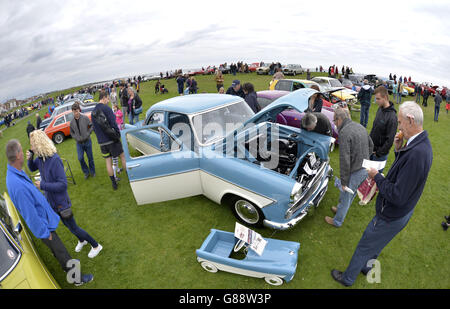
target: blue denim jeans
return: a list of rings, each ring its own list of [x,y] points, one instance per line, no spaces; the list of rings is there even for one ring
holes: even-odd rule
[[[402,95],[401,93],[398,93],[397,100],[397,104],[400,104],[401,103]]]
[[[387,244],[406,226],[414,211],[413,209],[412,211],[403,217],[393,221],[386,221],[380,218],[376,215],[369,224],[363,234],[357,246],[350,262],[347,268],[343,274],[343,280],[345,284],[352,285],[356,279],[361,270],[368,271],[371,269],[367,265],[369,260],[376,259]]]
[[[435,108],[434,121],[438,121],[438,119],[440,108],[435,106]]]
[[[95,167],[92,149],[92,143],[90,138],[89,140],[83,143],[76,143],[77,147],[77,151],[78,159],[80,163],[82,170],[85,175],[89,175],[90,172],[93,176],[95,173]],[[84,159],[84,155],[85,151],[88,159],[89,167],[89,169]]]
[[[360,120],[360,124],[364,126],[365,127],[367,127],[369,116],[370,102],[369,104],[365,103],[361,103]]]
[[[80,242],[87,241],[94,248],[98,246],[98,243],[85,231],[77,225],[75,220],[73,216],[67,219],[65,219],[61,218],[61,219],[63,223],[70,231],[73,234],[77,237]]]
[[[129,123],[132,125],[133,125],[139,121],[139,114],[135,115],[133,113],[129,113],[128,115],[129,119]]]
[[[367,169],[363,168],[351,174],[348,186],[354,193],[354,194],[347,192],[340,192],[339,203],[337,207],[337,211],[335,215],[333,220],[335,226],[340,227],[343,223],[350,206],[357,194],[357,190],[363,181],[368,177]]]

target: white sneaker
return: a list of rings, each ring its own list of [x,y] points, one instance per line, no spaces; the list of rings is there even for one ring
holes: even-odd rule
[[[88,243],[87,241],[79,242],[78,240],[78,243],[75,249],[75,252],[80,252],[84,246]]]
[[[97,247],[98,248],[94,248],[92,247],[88,255],[89,258],[93,258],[97,256],[98,254],[103,248],[99,243]]]

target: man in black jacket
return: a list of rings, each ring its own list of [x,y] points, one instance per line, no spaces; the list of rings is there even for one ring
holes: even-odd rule
[[[374,91],[376,103],[377,103],[379,107],[376,114],[370,134],[370,136],[374,144],[373,152],[371,155],[370,160],[377,161],[386,161],[390,150],[393,144],[397,128],[397,118],[396,111],[392,102],[389,101],[389,95],[387,89],[384,87],[379,87]]]
[[[376,214],[365,230],[356,248],[352,258],[345,272],[332,270],[331,277],[346,287],[352,285],[360,272],[370,276],[378,270],[376,260],[381,252],[399,232],[406,227],[422,194],[432,163],[433,156],[432,149],[427,132],[423,130],[423,112],[419,105],[414,102],[410,101],[400,105],[398,116],[398,123],[399,129],[403,135],[397,134],[394,140],[395,159],[386,177],[373,168],[368,170],[368,176],[374,179],[379,190],[376,202]],[[375,265],[373,271],[371,265]]]
[[[231,83],[233,84],[227,89],[226,94],[234,95],[239,96],[243,98],[245,97],[245,95],[242,88],[239,80],[235,80]]]
[[[128,96],[127,85],[123,82],[121,82],[119,86],[120,90],[119,91],[119,96],[121,104],[122,113],[124,117],[124,124],[127,116],[128,118],[128,102],[129,98]]]
[[[372,87],[369,83],[367,79],[364,79],[364,84],[361,88],[357,96],[357,97],[361,104],[360,119],[360,124],[366,127],[368,122],[370,106],[371,104],[371,99],[373,91]]]

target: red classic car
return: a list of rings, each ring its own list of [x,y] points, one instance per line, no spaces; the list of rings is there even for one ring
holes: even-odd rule
[[[259,68],[260,64],[261,63],[253,63],[248,66],[250,67],[248,67],[250,72],[256,72],[257,68]]]
[[[45,129],[44,131],[50,139],[52,139],[55,144],[59,144],[63,142],[67,136],[70,136],[70,122],[73,118],[73,112],[70,110],[56,116]],[[91,111],[84,113],[91,121]]]

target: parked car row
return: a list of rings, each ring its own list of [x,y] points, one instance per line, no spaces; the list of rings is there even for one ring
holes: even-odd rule
[[[58,115],[71,110],[72,105],[76,102],[80,103],[81,111],[82,113],[86,113],[90,112],[94,109],[97,102],[93,102],[83,103],[83,102],[76,99],[72,99],[64,102],[62,105],[55,107],[50,117],[43,120],[42,121],[40,125],[39,129],[44,130],[45,130],[48,125],[50,125],[55,118]]]
[[[353,110],[359,110],[357,103],[356,92],[341,86],[337,86],[335,87],[330,84],[333,82],[333,85],[340,85],[339,80],[326,77],[320,78],[313,78],[312,80],[290,79],[286,79],[276,80],[272,81],[269,87],[269,90],[275,90],[294,91],[298,89],[306,88],[310,88],[314,85],[318,87],[320,91],[326,98],[326,100],[334,106],[340,106],[345,108],[349,107]],[[335,84],[336,80],[339,84]]]

